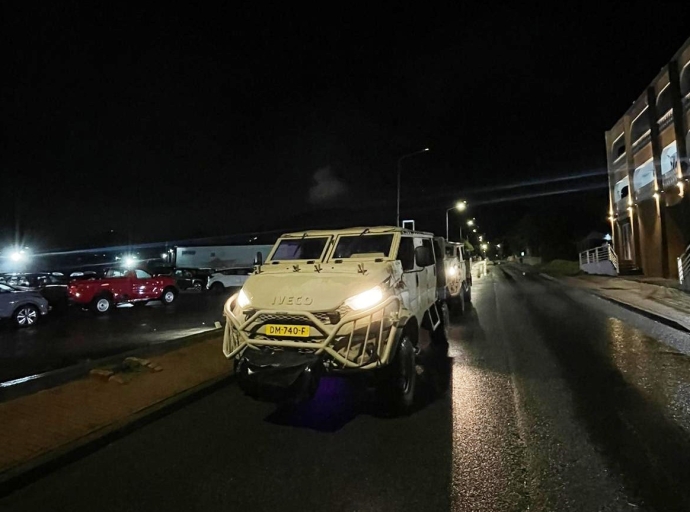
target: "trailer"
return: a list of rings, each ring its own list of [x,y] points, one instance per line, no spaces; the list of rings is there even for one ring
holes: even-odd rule
[[[206,269],[217,269],[240,268],[253,267],[258,252],[262,254],[262,260],[266,259],[273,245],[232,245],[218,246],[175,246],[172,265],[181,268]]]

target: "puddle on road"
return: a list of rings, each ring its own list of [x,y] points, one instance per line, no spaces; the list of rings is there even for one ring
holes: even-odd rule
[[[607,327],[611,360],[629,383],[639,389],[652,400],[665,406],[674,420],[690,433],[690,358],[676,351],[616,318],[607,318]]]

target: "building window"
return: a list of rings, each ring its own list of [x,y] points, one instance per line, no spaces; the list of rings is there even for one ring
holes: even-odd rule
[[[661,170],[662,176],[676,171],[678,162],[678,156],[676,140],[671,143],[662,150],[661,159]]]
[[[615,161],[620,157],[625,154],[626,150],[625,146],[625,142],[623,134],[616,139],[612,145],[612,160]]]
[[[629,195],[629,177],[627,176],[622,179],[618,181],[614,187],[614,201],[618,202],[628,197]]]
[[[647,185],[654,181],[654,168],[653,161],[654,160],[650,159],[635,169],[634,174],[633,183],[636,191],[638,191]]]
[[[633,122],[631,129],[631,138],[634,144],[641,138],[647,134],[650,130],[649,119],[648,121],[647,107]]]

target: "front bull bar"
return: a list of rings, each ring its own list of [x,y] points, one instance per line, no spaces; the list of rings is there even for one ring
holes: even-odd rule
[[[336,325],[329,328],[311,312],[307,311],[296,312],[295,316],[300,316],[305,318],[316,326],[318,330],[327,335],[322,341],[314,342],[287,340],[263,340],[250,337],[245,328],[255,322],[259,315],[280,315],[291,314],[291,312],[275,310],[257,310],[247,321],[241,321],[232,311],[238,294],[234,294],[229,301],[230,310],[224,308],[224,313],[227,319],[224,333],[223,352],[226,358],[230,359],[241,354],[248,348],[257,350],[261,347],[281,347],[301,349],[313,349],[315,354],[327,354],[345,368],[371,369],[388,363],[391,356],[391,352],[401,315],[402,303],[399,297],[391,296],[376,306],[362,311],[348,313]],[[380,310],[381,316],[379,330],[376,341],[376,360],[363,365],[344,357],[331,346],[340,332],[349,324],[353,324],[350,331],[348,344],[345,353],[349,355],[355,333],[356,322],[369,317],[363,344],[365,349],[369,337],[373,318]],[[384,344],[384,312],[388,306],[394,303],[398,306],[390,315],[391,327]]]

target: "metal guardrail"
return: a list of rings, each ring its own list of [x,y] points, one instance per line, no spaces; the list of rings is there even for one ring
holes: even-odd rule
[[[679,281],[682,289],[686,291],[690,291],[690,246],[688,246],[685,251],[681,256],[677,258]]]
[[[581,267],[585,264],[597,263],[606,261],[610,261],[618,274],[619,270],[619,263],[618,258],[612,246],[608,244],[607,244],[579,253],[579,263]]]

